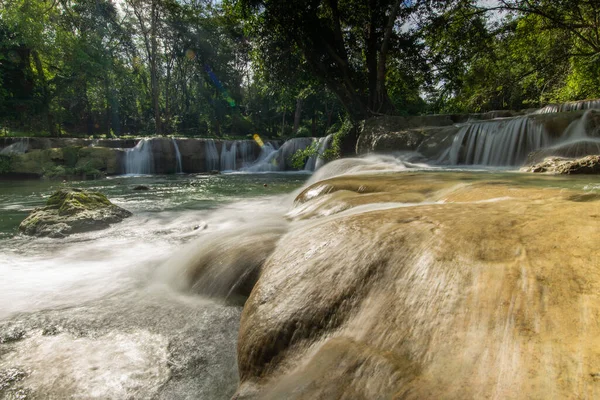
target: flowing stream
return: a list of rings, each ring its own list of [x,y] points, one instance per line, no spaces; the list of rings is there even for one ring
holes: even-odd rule
[[[63,240],[25,237],[16,233],[18,225],[31,209],[44,203],[46,198],[63,184],[37,181],[0,182],[0,359],[0,398],[107,398],[226,399],[234,393],[238,380],[235,351],[241,306],[208,299],[184,288],[176,267],[165,269],[165,263],[180,256],[186,247],[228,234],[249,223],[267,222],[269,218],[282,219],[285,196],[307,179],[305,175],[262,174],[256,175],[232,174],[213,176],[184,175],[141,177],[119,177],[99,181],[77,182],[76,186],[103,192],[115,203],[133,212],[134,216],[107,230],[75,235]],[[152,190],[143,192],[133,191],[133,187],[142,183]]]
[[[132,217],[103,231],[74,235],[62,240],[25,237],[17,233],[18,225],[31,209],[44,203],[46,198],[64,184],[39,181],[0,182],[0,388],[0,398],[49,398],[147,399],[226,399],[232,396],[238,384],[236,348],[242,303],[250,291],[256,271],[273,250],[281,236],[312,222],[300,221],[314,212],[337,214],[339,202],[333,201],[333,208],[325,208],[316,201],[292,208],[295,193],[307,180],[307,174],[271,173],[236,173],[219,175],[124,176],[98,181],[77,182],[76,186],[103,192],[115,203],[133,212]],[[596,194],[600,192],[600,183],[597,178],[582,177],[572,178],[539,176],[494,170],[463,172],[410,163],[388,156],[336,161],[323,167],[309,179],[309,183],[343,174],[362,174],[417,173],[425,177],[433,171],[467,182],[507,182],[516,186],[558,187]],[[415,205],[408,200],[404,203],[375,204],[355,208],[354,213]],[[150,191],[133,191],[136,185],[149,185]],[[344,190],[334,194],[343,200]]]

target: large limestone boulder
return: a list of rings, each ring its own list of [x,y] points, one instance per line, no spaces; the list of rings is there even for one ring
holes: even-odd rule
[[[543,161],[530,166],[524,167],[521,170],[525,172],[561,174],[600,174],[600,155],[592,155],[577,159],[573,159],[557,157],[546,157]]]
[[[596,398],[600,390],[600,260],[598,251],[600,196],[594,193],[545,188],[527,182],[541,179],[526,174],[518,178],[519,186],[512,185],[505,177],[489,178],[486,174],[408,173],[335,178],[313,184],[297,198],[295,219],[300,220],[280,241],[265,265],[243,311],[238,344],[240,386],[234,399],[349,399]]]
[[[74,177],[81,178],[98,178],[108,175],[121,174],[124,154],[124,150],[100,147],[63,147],[61,148],[50,148],[42,150],[31,150],[23,154],[14,155],[10,157],[10,164],[8,172],[14,174],[43,177],[53,179],[62,179]]]
[[[53,194],[47,201],[46,206],[33,210],[30,214],[19,226],[19,230],[25,234],[35,236],[46,236],[58,238],[71,234],[108,228],[112,224],[119,222],[132,215],[130,212],[113,204],[103,194],[74,188],[72,189],[62,189]]]

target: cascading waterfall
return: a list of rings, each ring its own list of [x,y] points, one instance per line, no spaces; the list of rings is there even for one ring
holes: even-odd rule
[[[264,172],[283,171],[291,167],[291,158],[296,151],[305,149],[313,143],[313,138],[292,138],[283,143],[283,144],[279,149],[275,149],[269,142],[262,146],[260,158],[251,166],[245,169],[246,171],[253,172]]]
[[[444,152],[438,161],[442,163],[448,163],[453,165],[466,164],[497,166],[510,166],[521,165],[525,160],[530,152],[546,147],[551,144],[551,140],[542,125],[526,117],[521,117],[513,119],[505,119],[473,123],[463,126],[455,136],[451,147]]]
[[[583,114],[581,118],[570,123],[557,143],[556,143],[544,150],[545,153],[557,155],[565,157],[577,157],[583,155],[596,154],[600,154],[600,133],[599,128],[595,126],[593,118],[594,111],[590,109]]]
[[[125,174],[142,175],[152,174],[154,172],[153,163],[153,158],[151,141],[148,139],[141,139],[134,148],[128,149],[125,156]]]
[[[238,141],[235,141],[230,144],[230,146],[228,150],[226,141],[222,144],[220,160],[220,171],[231,171],[236,170],[237,145]]]
[[[545,114],[561,112],[565,112],[581,110],[600,109],[600,99],[595,99],[593,100],[588,100],[572,102],[569,102],[561,104],[554,104],[548,105],[536,111],[534,114]]]
[[[330,146],[333,138],[332,134],[328,135],[328,136],[316,139],[315,140],[317,144],[317,153],[309,158],[306,163],[304,170],[309,171],[315,171],[317,170],[326,163],[326,161],[323,156],[325,152]]]
[[[219,155],[214,139],[206,139],[205,144],[206,168],[207,171],[219,170]]]
[[[0,150],[0,155],[4,155],[7,156],[15,154],[22,154],[26,152],[29,148],[29,138],[20,138],[18,141]]]
[[[238,142],[238,151],[240,155],[241,161],[241,168],[244,168],[252,164],[254,160],[254,148],[255,144],[253,141],[245,140]]]
[[[176,173],[183,173],[182,162],[181,155],[177,142],[173,137],[172,141],[176,158]]]
[[[5,156],[9,156],[15,154],[23,154],[29,150],[29,138],[19,138],[17,141],[6,147],[0,150],[0,155]]]

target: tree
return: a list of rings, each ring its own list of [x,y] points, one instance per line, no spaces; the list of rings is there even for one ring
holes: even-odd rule
[[[300,66],[327,86],[337,96],[352,118],[356,120],[379,114],[395,112],[388,94],[387,77],[390,53],[401,53],[403,47],[414,45],[410,40],[399,40],[406,37],[401,28],[416,7],[413,2],[398,0],[343,1],[335,0],[306,0],[290,2],[271,0],[238,0],[231,3],[231,9],[241,11],[249,25],[249,30],[256,39],[266,65],[288,71]],[[301,56],[302,62],[296,62]]]

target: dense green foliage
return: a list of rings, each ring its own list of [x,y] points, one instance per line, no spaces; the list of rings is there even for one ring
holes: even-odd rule
[[[230,0],[215,2],[207,0],[0,0],[0,133],[59,135],[127,135],[170,134],[202,136],[244,136],[255,133],[265,136],[320,136],[339,131],[343,120],[357,121],[378,114],[412,115],[433,112],[466,112],[537,107],[545,103],[600,97],[600,5],[594,0],[368,0]]]

